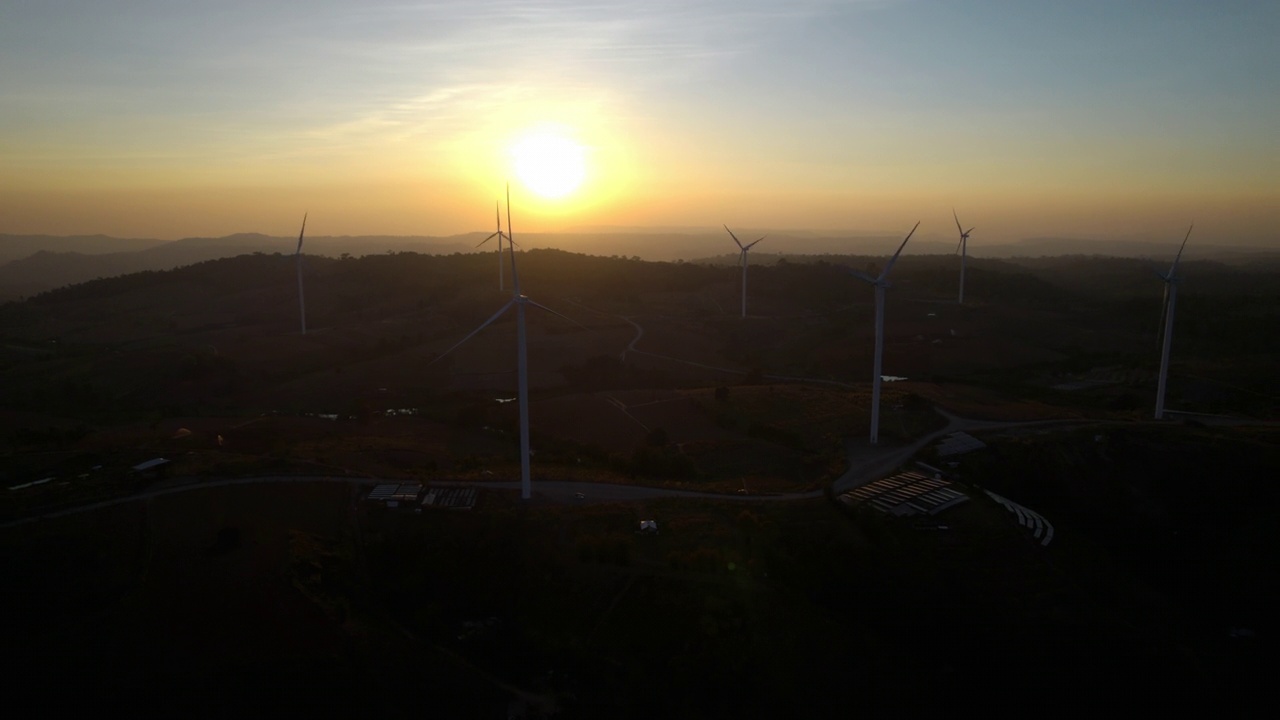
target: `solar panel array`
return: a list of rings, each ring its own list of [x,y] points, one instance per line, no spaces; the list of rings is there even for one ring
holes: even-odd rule
[[[368,500],[376,501],[379,500],[390,500],[398,488],[398,484],[381,484],[374,488],[367,497]]]
[[[408,502],[413,502],[417,501],[418,497],[422,490],[422,485],[419,483],[409,483],[407,484],[401,484],[393,496],[393,499]]]
[[[985,448],[986,444],[964,432],[957,432],[950,435],[937,446],[937,452],[940,457],[947,457],[965,453]]]
[[[897,516],[935,515],[946,509],[968,501],[968,496],[954,488],[950,482],[914,472],[907,472],[872,482],[841,494],[841,500],[849,504],[869,504],[877,510]]]
[[[416,501],[422,489],[422,485],[418,483],[407,483],[403,484],[381,484],[375,487],[367,497],[368,500],[377,501],[397,501],[412,502]]]
[[[452,487],[450,488],[437,488],[428,491],[422,502],[422,506],[452,509],[470,509],[475,506],[479,491],[473,487]]]

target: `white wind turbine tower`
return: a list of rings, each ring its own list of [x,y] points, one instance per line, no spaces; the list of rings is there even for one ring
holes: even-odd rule
[[[873,375],[873,390],[871,415],[870,444],[878,444],[878,431],[880,402],[883,340],[884,290],[892,285],[887,278],[898,257],[920,223],[918,221],[878,277],[874,278],[857,271],[849,271],[855,276],[874,286],[875,290],[875,345]]]
[[[303,283],[303,262],[302,251],[307,213],[304,213],[304,217],[295,254],[295,262],[297,275],[300,310],[301,334],[306,335],[306,324],[305,303]]]
[[[490,240],[496,237],[498,238],[497,245],[498,266],[499,288],[501,292],[504,288],[502,248],[502,241],[505,237],[510,244],[510,236],[502,231],[498,203],[495,201],[495,216],[497,223],[497,228],[496,232],[487,237],[476,246],[477,248],[482,246]]]
[[[748,260],[748,251],[757,243],[764,239],[764,236],[744,246],[726,225],[725,228],[740,249],[740,262],[742,269],[742,299],[741,306],[742,318],[745,319],[746,315],[747,270]]]
[[[967,242],[969,235],[975,228],[972,227],[967,231],[963,229],[953,207],[953,214],[960,236],[960,240],[956,251],[961,254],[960,278],[959,289],[959,298],[958,303],[962,305],[964,300],[964,286],[965,270],[967,251]]]
[[[531,499],[531,485],[529,439],[526,327],[526,305],[533,305],[577,325],[581,324],[551,309],[532,300],[521,293],[514,252],[510,252],[513,282],[513,298],[487,320],[465,337],[431,362],[433,364],[454,351],[499,318],[512,306],[516,307],[517,330],[517,358],[521,469],[521,497],[526,500]],[[512,231],[508,184],[507,191],[507,208],[508,220],[507,239],[511,241]]]
[[[1194,224],[1189,228],[1182,244],[1173,262],[1168,274],[1156,273],[1165,283],[1163,338],[1161,360],[1158,379],[1158,385],[1154,416],[1158,420],[1163,419],[1167,375],[1177,290],[1181,278],[1176,275],[1179,261]]]

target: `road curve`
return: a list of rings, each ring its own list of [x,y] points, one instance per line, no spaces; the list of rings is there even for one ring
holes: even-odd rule
[[[991,430],[1013,429],[1026,427],[1097,423],[1097,420],[1074,419],[1058,419],[1008,422],[975,420],[961,417],[935,406],[934,410],[948,420],[947,425],[904,446],[885,448],[872,457],[857,458],[853,451],[854,445],[850,442],[849,469],[832,483],[832,492],[837,495],[879,478],[903,464],[925,447],[943,436],[958,432],[973,432]]]
[[[739,502],[784,501],[810,499],[822,496],[823,490],[795,493],[748,495],[690,491],[656,487],[586,482],[543,480],[532,483],[536,498],[553,502],[577,504],[600,502],[614,502],[666,498],[693,498],[725,500]],[[298,483],[336,483],[372,486],[383,483],[402,483],[404,479],[388,479],[321,476],[261,476],[244,478],[223,478],[204,480],[197,478],[183,478],[169,481],[137,494],[76,506],[0,523],[0,528],[8,528],[48,519],[88,512],[112,506],[178,493],[238,485]],[[519,481],[430,481],[425,484],[435,487],[472,487],[505,490],[520,490]]]

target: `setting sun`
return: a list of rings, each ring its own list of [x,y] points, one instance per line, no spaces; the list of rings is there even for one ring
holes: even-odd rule
[[[553,199],[562,198],[578,189],[586,175],[585,148],[565,133],[554,129],[539,129],[521,137],[511,148],[514,170],[518,178],[531,190],[544,198]]]

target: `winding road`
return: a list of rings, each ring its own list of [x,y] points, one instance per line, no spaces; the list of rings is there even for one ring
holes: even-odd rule
[[[853,442],[849,444],[849,469],[832,484],[832,492],[839,494],[879,478],[901,466],[922,449],[942,436],[955,432],[993,430],[1098,423],[1090,420],[1050,420],[1015,422],[982,421],[962,418],[935,407],[949,421],[945,427],[922,437],[907,445],[886,447],[873,447]],[[795,493],[730,494],[633,485],[552,480],[540,480],[533,483],[534,494],[540,501],[567,504],[583,504],[645,500],[661,498],[691,498],[741,502],[770,502],[803,500],[823,497],[824,489]],[[181,478],[164,481],[140,493],[67,508],[0,523],[0,528],[7,528],[172,494],[212,488],[242,485],[294,483],[336,483],[372,486],[383,483],[405,482],[401,479],[362,478],[323,476],[261,476],[245,478]],[[516,481],[430,481],[429,485],[436,487],[472,487],[502,490],[518,490],[521,484]]]

